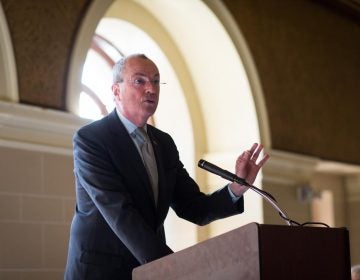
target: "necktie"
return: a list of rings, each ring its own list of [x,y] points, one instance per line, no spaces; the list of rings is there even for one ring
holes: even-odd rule
[[[139,137],[141,143],[140,144],[140,148],[142,155],[143,161],[150,179],[154,196],[155,204],[157,204],[158,194],[158,174],[156,162],[152,145],[151,144],[150,140],[144,128],[138,128],[136,133]]]

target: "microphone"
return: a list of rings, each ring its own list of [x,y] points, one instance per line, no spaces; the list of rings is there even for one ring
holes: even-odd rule
[[[235,182],[239,184],[244,185],[248,187],[260,195],[272,205],[278,212],[281,218],[285,220],[287,224],[291,226],[294,223],[299,225],[298,223],[288,218],[286,214],[277,204],[276,200],[271,194],[256,187],[246,182],[245,179],[241,178],[234,174],[217,166],[202,159],[200,159],[198,163],[198,166],[208,171],[232,182]]]
[[[198,166],[208,171],[221,177],[230,181],[235,182],[242,185],[251,186],[244,180],[246,179],[241,178],[234,174],[215,165],[202,159],[200,159],[198,163]]]

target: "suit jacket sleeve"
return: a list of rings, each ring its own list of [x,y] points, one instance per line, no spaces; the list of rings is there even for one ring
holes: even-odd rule
[[[174,189],[171,206],[177,214],[179,216],[198,225],[205,225],[215,220],[227,217],[241,213],[244,211],[244,200],[243,195],[235,204],[233,201],[228,191],[227,186],[209,194],[202,193],[197,184],[189,175],[180,160],[175,144],[169,135],[168,138],[169,144],[165,145],[169,149],[163,152],[169,156],[167,158],[168,162],[166,163],[167,169],[166,173],[170,174],[174,173]]]
[[[177,197],[172,206],[177,215],[187,220],[199,225],[205,225],[213,221],[224,218],[244,212],[244,200],[243,195],[237,202],[233,202],[231,197],[228,191],[228,187],[226,186],[210,194],[204,194],[202,193],[192,197],[191,199],[186,198],[185,194],[183,193]]]

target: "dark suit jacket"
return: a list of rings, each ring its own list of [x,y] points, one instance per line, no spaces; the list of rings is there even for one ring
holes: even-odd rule
[[[71,225],[68,258],[65,274],[65,279],[131,279],[132,268],[172,253],[171,249],[166,245],[163,223],[171,206],[178,216],[197,224],[204,225],[214,220],[243,212],[243,197],[237,203],[233,203],[227,189],[223,188],[209,195],[200,192],[199,187],[188,174],[179,159],[178,151],[171,137],[167,134],[149,125],[148,133],[153,145],[157,163],[159,182],[159,191],[158,206],[154,204],[150,182],[140,156],[126,129],[114,110],[111,114],[80,129],[74,136],[74,171],[76,183],[76,212]]]

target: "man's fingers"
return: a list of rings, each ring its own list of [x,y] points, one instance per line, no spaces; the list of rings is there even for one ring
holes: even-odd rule
[[[253,154],[256,150],[258,146],[258,143],[254,143],[251,148],[250,151],[251,154]]]
[[[257,160],[259,155],[263,149],[263,146],[260,144],[254,143],[251,149],[252,153],[251,159],[250,160],[254,162],[255,164]]]
[[[264,156],[258,164],[259,168],[261,168],[266,162],[269,158],[270,156],[267,154],[264,155]]]

